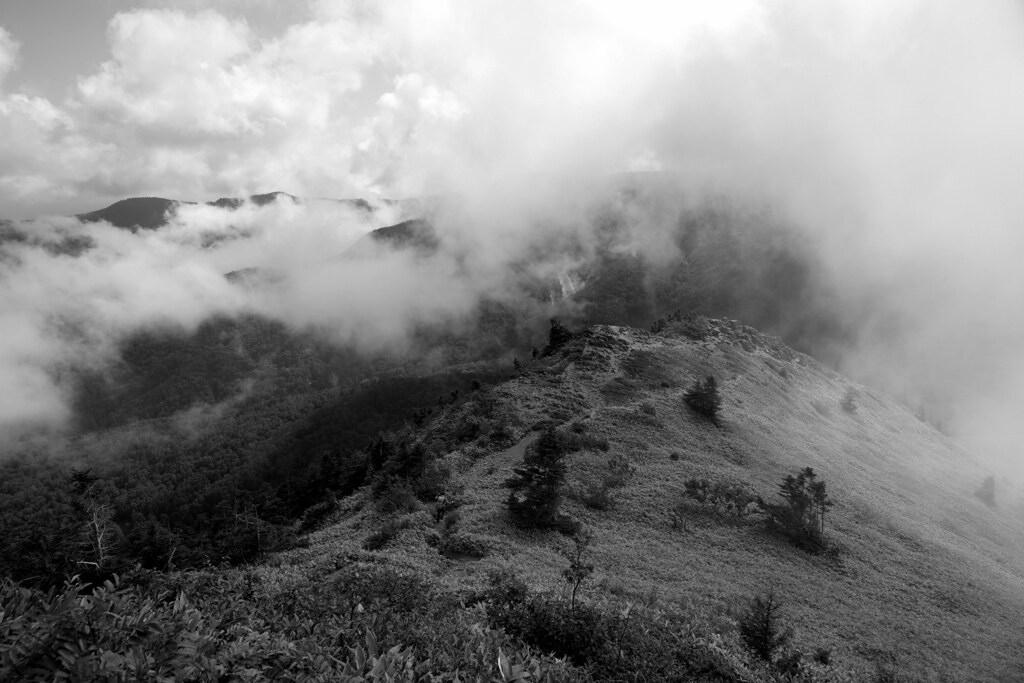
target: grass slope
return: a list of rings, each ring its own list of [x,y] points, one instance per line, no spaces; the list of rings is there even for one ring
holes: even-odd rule
[[[492,568],[511,567],[539,588],[559,590],[567,541],[558,535],[517,531],[508,524],[503,485],[531,439],[531,426],[581,422],[591,435],[609,439],[610,452],[584,450],[568,456],[569,490],[579,492],[606,472],[609,455],[623,456],[637,468],[609,511],[592,510],[568,495],[564,510],[593,530],[591,560],[598,569],[589,591],[707,615],[734,612],[752,595],[774,590],[804,652],[830,648],[834,661],[866,674],[881,665],[936,680],[1015,680],[1024,669],[1024,558],[1021,515],[984,505],[972,495],[987,473],[970,455],[896,401],[857,385],[856,412],[843,411],[840,403],[852,383],[770,338],[730,321],[708,321],[699,325],[674,325],[659,333],[599,325],[577,336],[561,353],[529,364],[523,374],[448,410],[431,428],[434,435],[455,429],[490,402],[489,412],[514,416],[513,446],[498,448],[484,436],[450,450],[444,458],[465,501],[457,528],[490,546],[490,555],[477,562],[445,559],[425,542],[435,529],[428,510],[409,515],[399,538],[377,553],[390,564],[415,568],[451,585],[482,584]],[[835,503],[826,528],[834,555],[810,555],[767,533],[757,520],[736,520],[690,508],[674,523],[672,514],[690,477],[746,482],[770,502],[783,476],[811,465],[827,483]],[[313,537],[311,547],[292,556],[287,563],[317,562],[357,544],[380,524],[370,507],[350,502],[346,518]],[[695,379],[715,374],[723,400],[720,428],[684,407],[682,394]]]

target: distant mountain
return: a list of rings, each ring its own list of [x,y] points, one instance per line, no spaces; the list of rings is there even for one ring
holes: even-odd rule
[[[166,224],[168,213],[173,211],[179,205],[192,203],[166,199],[157,197],[141,197],[121,200],[103,209],[76,215],[82,222],[96,222],[105,221],[117,227],[127,229],[143,229],[150,230],[158,228]]]
[[[279,191],[267,193],[252,195],[248,199],[236,198],[220,198],[207,204],[220,208],[237,209],[247,201],[259,206],[263,206],[274,202],[283,196],[295,202],[298,198],[288,193]]]
[[[195,206],[197,202],[174,200],[157,197],[138,197],[121,200],[102,209],[75,215],[84,222],[94,222],[105,221],[116,227],[132,230],[148,230],[157,229],[167,224],[174,212],[179,206],[190,205]],[[281,191],[251,195],[247,198],[235,198],[223,197],[205,204],[213,207],[235,210],[248,203],[258,206],[265,206],[284,198],[294,202],[317,201],[335,202],[368,213],[373,213],[376,209],[374,204],[362,198],[346,199],[325,199],[309,200]],[[388,205],[399,203],[392,200],[383,199],[378,203]]]
[[[360,257],[374,254],[381,247],[397,250],[413,250],[417,255],[428,256],[436,253],[441,245],[441,241],[434,226],[430,221],[416,218],[404,221],[397,224],[376,229],[361,238],[344,253],[342,257]]]
[[[279,283],[286,279],[288,273],[279,269],[254,267],[248,267],[226,273],[224,276],[229,282],[251,288],[256,287],[260,287],[271,286]]]

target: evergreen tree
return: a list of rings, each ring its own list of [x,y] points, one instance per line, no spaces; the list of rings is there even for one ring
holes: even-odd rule
[[[558,511],[561,495],[560,489],[565,477],[565,467],[563,461],[565,450],[560,438],[552,427],[543,432],[534,444],[527,450],[521,466],[514,468],[515,475],[507,483],[511,491],[508,500],[508,507],[513,520],[517,525],[528,528],[549,528],[558,525],[560,518]]]
[[[824,546],[824,526],[826,513],[834,504],[827,494],[825,482],[817,480],[817,475],[812,468],[806,467],[796,475],[788,475],[779,486],[779,494],[786,502],[781,505],[773,505],[768,508],[769,522],[802,545],[820,548]]]
[[[550,319],[549,340],[542,353],[543,356],[551,355],[571,340],[574,334],[556,318]]]
[[[857,392],[853,387],[849,387],[840,403],[843,410],[848,413],[852,414],[857,411],[857,403],[856,405]]]
[[[718,415],[721,405],[721,398],[717,389],[717,383],[713,375],[708,375],[703,382],[698,379],[685,394],[684,399],[687,405],[695,411],[709,418],[714,424],[718,425]]]
[[[769,663],[775,659],[775,653],[787,645],[791,637],[791,633],[781,628],[779,621],[780,603],[776,600],[773,592],[769,592],[766,597],[757,596],[750,603],[746,611],[739,619],[739,628],[741,637],[746,645],[756,656]]]
[[[985,504],[993,508],[996,504],[995,497],[995,482],[993,476],[987,476],[983,482],[980,488],[975,492],[975,496],[985,503]]]

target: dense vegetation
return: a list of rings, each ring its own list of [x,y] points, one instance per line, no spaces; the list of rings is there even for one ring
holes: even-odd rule
[[[206,322],[193,335],[148,333],[128,340],[122,366],[113,376],[81,375],[78,400],[80,424],[92,430],[72,439],[28,447],[0,462],[0,575],[49,586],[77,573],[98,581],[136,565],[159,570],[245,562],[297,542],[293,525],[310,509],[310,517],[322,512],[326,500],[351,493],[383,465],[371,456],[380,434],[417,420],[475,386],[504,377],[508,369],[484,365],[465,372],[417,376],[387,376],[359,383],[341,378],[358,378],[367,361],[333,351],[313,339],[289,334],[281,326],[255,318]],[[95,542],[98,533],[107,540],[101,557]]]
[[[234,571],[161,576],[139,575],[132,584],[89,586],[74,582],[48,592],[20,588],[7,581],[0,583],[0,680],[62,680],[201,681],[232,680],[378,681],[451,680],[534,680],[580,680],[583,673],[477,622],[460,606],[459,595],[441,592],[415,577],[372,565],[347,562],[301,584],[269,582],[253,572]]]

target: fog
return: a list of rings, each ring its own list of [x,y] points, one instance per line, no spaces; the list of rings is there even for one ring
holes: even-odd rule
[[[607,196],[607,176],[625,171],[659,171],[665,203],[635,213],[624,248],[665,260],[674,255],[677,211],[711,194],[768,211],[797,230],[817,261],[821,287],[858,335],[839,361],[842,371],[908,400],[950,402],[949,429],[988,463],[1021,472],[1019,415],[1024,414],[1024,286],[1018,263],[1024,254],[1024,197],[1016,187],[1024,172],[1024,12],[1019,2],[793,2],[637,3],[452,2],[389,3],[385,9],[345,2],[316,2],[282,35],[260,36],[230,11],[138,10],[111,21],[111,61],[82,78],[66,102],[52,103],[3,89],[3,76],[15,67],[17,35],[0,40],[0,124],[11,142],[0,168],[3,205],[16,216],[71,205],[82,212],[131,194],[200,200],[282,188],[298,196],[458,197],[434,218],[450,249],[429,260],[385,252],[342,268],[329,261],[369,230],[397,219],[384,205],[371,217],[329,202],[278,202],[229,212],[203,205],[182,208],[166,229],[136,233],[64,219],[41,219],[25,229],[41,236],[88,232],[96,246],[76,257],[51,253],[30,244],[7,245],[0,268],[4,338],[0,345],[0,425],[62,419],[66,399],[53,371],[64,363],[109,363],[120,337],[155,324],[192,327],[209,314],[255,310],[297,326],[324,324],[346,342],[399,344],[418,321],[459,320],[483,296],[508,292],[508,268],[546,240],[577,239],[587,250],[597,197]],[[281,268],[295,274],[282,288],[259,292],[230,285],[222,274],[243,267]],[[544,276],[571,272],[572,262],[534,264]],[[198,35],[221,36],[191,58],[187,49]]]

